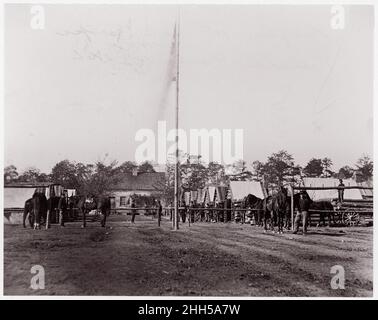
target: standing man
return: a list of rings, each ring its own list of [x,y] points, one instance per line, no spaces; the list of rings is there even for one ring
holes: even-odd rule
[[[159,199],[158,201],[158,226],[160,227],[162,212],[162,208],[163,210],[161,203]]]
[[[59,221],[60,226],[64,227],[64,217],[66,213],[67,209],[67,205],[66,194],[64,193],[62,193],[59,199],[58,203]]]
[[[132,213],[131,223],[135,223],[135,218],[136,212],[135,207],[135,203],[133,199],[131,199],[131,203]]]
[[[338,198],[339,202],[343,202],[344,198],[344,190],[345,189],[342,188],[338,189]],[[339,183],[338,187],[345,187],[344,183],[343,185],[343,180],[341,179],[339,179]]]
[[[303,231],[303,235],[306,235],[307,231],[308,218],[310,205],[311,205],[312,201],[304,190],[301,190],[300,195],[300,197],[298,203],[298,210],[295,219],[294,223],[295,225],[295,231],[292,233],[296,234],[298,233],[300,221],[302,217]]]

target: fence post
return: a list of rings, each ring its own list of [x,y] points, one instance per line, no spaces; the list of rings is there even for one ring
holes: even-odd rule
[[[293,232],[294,230],[294,189],[292,185],[290,186],[291,192],[291,228]]]

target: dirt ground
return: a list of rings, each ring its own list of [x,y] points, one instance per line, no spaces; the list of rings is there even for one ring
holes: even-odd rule
[[[69,223],[63,228],[54,225],[50,230],[23,229],[20,225],[4,225],[4,295],[122,295],[143,296],[147,295],[194,296],[373,296],[373,227],[337,228],[311,228],[308,235],[294,235],[288,232],[283,235],[265,233],[257,227],[232,223],[210,223],[180,224],[180,231],[172,231],[170,222],[164,218],[160,229],[151,217],[137,216],[135,225],[129,222],[130,217],[120,216],[111,216],[106,230],[97,223],[90,223],[88,229],[81,229],[79,222]],[[30,289],[31,267],[37,264],[45,268],[45,290]],[[345,270],[345,289],[333,290],[329,284],[333,275],[330,271],[333,265],[342,265]]]

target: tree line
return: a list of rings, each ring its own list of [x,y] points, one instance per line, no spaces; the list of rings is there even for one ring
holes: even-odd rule
[[[73,162],[66,159],[57,163],[48,174],[41,172],[38,168],[32,167],[28,168],[19,175],[16,167],[12,165],[5,167],[4,172],[4,183],[15,182],[26,182],[30,183],[47,182],[60,183],[63,187],[75,189],[81,194],[89,194],[100,195],[111,188],[111,186],[120,182],[122,178],[122,174],[131,173],[136,169],[140,172],[156,172],[153,166],[150,162],[145,162],[139,165],[131,161],[126,161],[119,165],[116,161],[106,164],[105,161],[98,161],[93,164],[86,164]]]
[[[230,181],[245,181],[252,180],[265,182],[267,186],[276,186],[288,183],[298,183],[301,177],[331,177],[345,179],[354,178],[357,182],[366,181],[373,178],[373,162],[368,155],[364,155],[358,159],[353,167],[346,165],[337,170],[333,170],[333,164],[331,158],[313,158],[303,167],[295,163],[293,156],[285,150],[281,150],[270,155],[265,162],[255,161],[249,165],[241,159],[230,165],[225,165],[214,162],[206,164],[201,161],[201,156],[196,156],[185,154],[180,156],[180,187],[187,190],[196,190],[203,187],[207,184],[226,185]],[[140,172],[155,172],[153,164],[146,162],[139,165],[131,161],[125,161],[119,165],[115,160],[108,165],[103,161],[99,161],[93,164],[86,164],[64,160],[57,163],[52,169],[50,173],[44,173],[34,167],[29,168],[19,174],[16,167],[12,165],[8,166],[4,169],[4,182],[51,182],[58,183],[67,188],[74,188],[83,194],[91,193],[96,194],[101,194],[119,181],[124,173],[131,173],[136,169]],[[166,177],[164,194],[166,198],[172,198],[174,187],[174,163],[167,162],[166,167]]]

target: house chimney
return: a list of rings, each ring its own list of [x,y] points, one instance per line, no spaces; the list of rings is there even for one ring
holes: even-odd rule
[[[137,176],[138,174],[138,168],[136,167],[135,166],[132,170],[132,174],[133,176]]]

